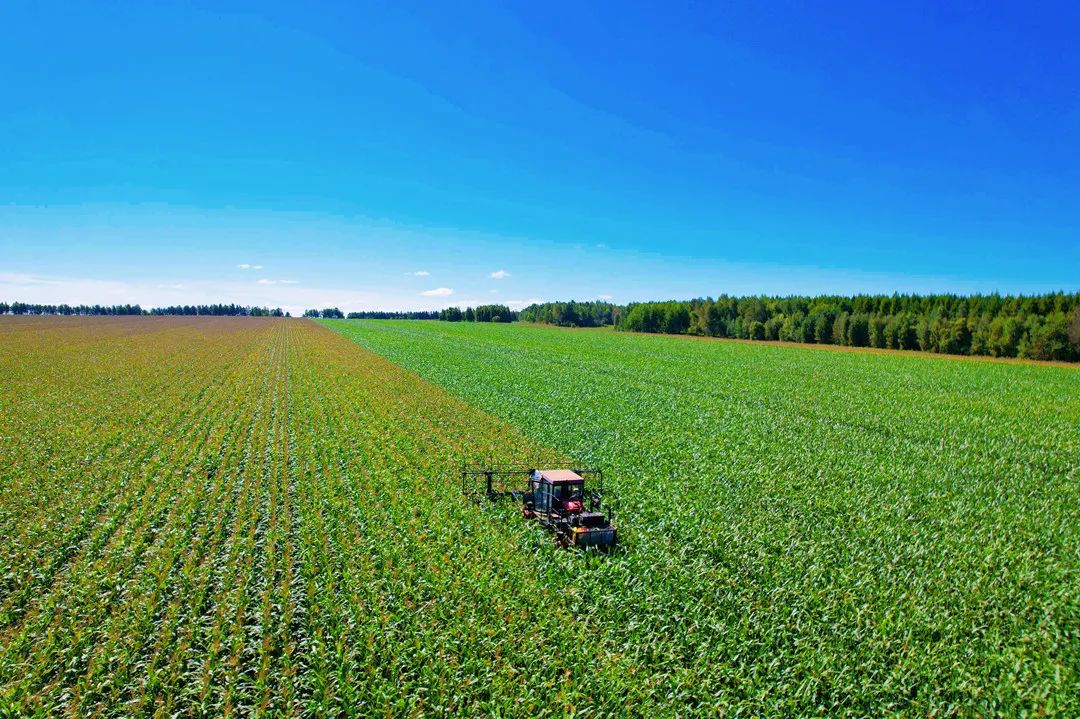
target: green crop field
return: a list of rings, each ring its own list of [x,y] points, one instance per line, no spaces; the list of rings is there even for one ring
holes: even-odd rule
[[[0,317],[0,717],[632,716],[1080,716],[1080,372],[1073,368],[781,347],[593,331],[450,323],[183,317]],[[601,466],[615,498],[622,550],[608,555],[562,550],[510,505],[476,505],[461,496],[456,472],[462,461]]]
[[[614,660],[628,705],[647,714],[995,716],[1080,715],[1080,372],[1071,368],[766,346],[592,331],[466,323],[327,321],[328,326],[503,419],[543,444],[607,471],[615,490],[625,554],[563,577],[557,589],[576,598],[575,613],[595,637],[591,646]]]

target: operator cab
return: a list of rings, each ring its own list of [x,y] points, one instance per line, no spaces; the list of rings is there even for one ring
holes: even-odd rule
[[[584,478],[571,470],[535,470],[530,478],[529,489],[533,496],[534,511],[541,512],[554,511],[558,512],[577,513],[582,511],[584,492]]]

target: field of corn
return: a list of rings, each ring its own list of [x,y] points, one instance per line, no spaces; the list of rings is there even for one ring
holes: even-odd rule
[[[1080,716],[1080,371],[1066,368],[798,349],[585,331],[419,322],[325,322],[263,318],[2,318],[0,326],[0,716],[966,716]],[[609,556],[565,552],[508,508],[476,506],[460,497],[456,472],[461,460],[601,465],[615,494],[623,551]]]
[[[586,463],[603,467],[618,498],[620,531],[627,553],[570,576],[558,589],[578,599],[574,612],[587,623],[603,656],[618,657],[621,690],[642,713],[761,716],[1080,716],[1080,372],[1073,368],[756,345],[597,331],[466,323],[326,321],[327,325],[524,431],[531,438]]]

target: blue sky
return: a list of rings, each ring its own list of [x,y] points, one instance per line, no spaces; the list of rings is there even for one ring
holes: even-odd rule
[[[1080,289],[1080,56],[1075,49],[1076,5],[795,3],[285,3],[55,3],[14,1],[0,7],[0,298],[30,301],[142,302],[236,301],[288,307],[415,308],[497,301],[610,297],[618,301],[720,294],[891,291],[1022,292]]]

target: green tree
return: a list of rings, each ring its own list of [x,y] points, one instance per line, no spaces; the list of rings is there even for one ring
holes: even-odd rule
[[[764,325],[765,339],[771,341],[775,341],[779,339],[781,326],[782,326],[786,317],[781,314],[771,316],[769,319]]]
[[[689,328],[690,320],[689,311],[687,307],[682,303],[673,302],[668,304],[664,312],[664,332],[670,334],[680,334],[685,332]]]
[[[872,315],[868,322],[868,346],[876,348],[886,348],[886,334],[885,332],[887,321],[885,317],[878,315]]]
[[[868,316],[864,314],[852,314],[848,321],[848,329],[847,344],[856,347],[863,347],[868,346],[869,340],[869,327]]]
[[[1054,312],[1047,316],[1045,320],[1034,319],[1029,332],[1030,338],[1026,345],[1023,356],[1034,359],[1047,360],[1057,360],[1061,361],[1074,359],[1069,334],[1069,323],[1064,313]]]
[[[991,321],[989,331],[989,353],[996,357],[1016,357],[1022,331],[1022,327],[1016,317],[1009,316],[1000,316]]]
[[[722,306],[718,303],[711,303],[707,310],[707,335],[715,337],[723,337],[730,336],[728,333],[728,318]]]
[[[832,330],[832,343],[838,345],[848,345],[848,328],[849,314],[846,312],[841,312],[835,319]]]
[[[785,318],[779,330],[779,338],[781,341],[794,342],[804,342],[804,325],[805,317],[802,312],[796,310]]]
[[[811,314],[811,318],[813,330],[813,342],[821,344],[826,344],[831,343],[835,318],[834,312],[827,311],[820,311]]]

